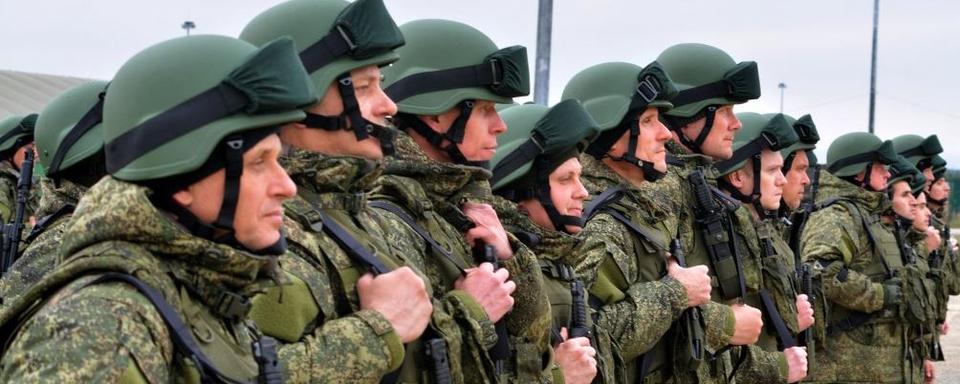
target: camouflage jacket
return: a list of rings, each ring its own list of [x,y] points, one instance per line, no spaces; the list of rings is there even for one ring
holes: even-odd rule
[[[425,265],[423,270],[430,279],[435,295],[444,296],[453,290],[454,282],[461,276],[458,268],[476,266],[472,251],[462,234],[473,225],[459,207],[465,202],[492,203],[492,195],[488,181],[490,172],[481,168],[432,161],[407,134],[400,132],[396,139],[397,156],[386,161],[383,175],[378,180],[370,197],[375,201],[389,203],[401,209],[432,237],[449,255],[450,259],[434,251],[421,239],[417,248],[424,250]],[[537,259],[529,249],[513,236],[508,234],[514,255],[510,260],[501,261],[518,287],[513,294],[514,308],[504,317],[512,351],[509,379],[518,382],[549,381],[552,376],[552,349],[550,343],[551,320],[548,297],[543,289],[543,279]],[[483,369],[464,370],[465,379],[477,382],[490,382],[491,363],[485,348],[478,349],[466,344],[463,349],[464,361],[481,360],[485,362]],[[476,330],[483,332],[475,335],[480,345],[492,346],[498,340],[484,312],[476,314],[472,321]],[[389,220],[383,224],[398,231],[410,232],[411,228],[398,215],[384,209],[383,216]]]
[[[402,238],[403,233],[391,233],[378,223],[377,213],[366,205],[365,192],[380,173],[380,166],[373,161],[352,157],[334,157],[292,148],[280,161],[298,186],[298,195],[285,203],[285,225],[290,251],[279,260],[289,278],[289,284],[270,290],[254,299],[251,317],[263,331],[287,344],[280,352],[287,379],[296,382],[338,382],[377,383],[387,373],[401,368],[400,382],[422,382],[427,369],[415,366],[420,356],[405,353],[403,345],[387,320],[378,311],[361,309],[356,287],[357,278],[369,271],[321,228],[327,223],[318,215],[323,214],[338,224],[389,269],[407,266],[418,272],[421,261],[417,260],[410,241]],[[460,334],[443,305],[434,303],[433,327],[456,352]],[[421,351],[422,345],[413,343],[406,348]],[[459,359],[450,358],[451,365],[459,364]]]
[[[16,211],[16,206],[17,186],[20,173],[7,161],[0,161],[0,217],[4,223],[8,223],[12,218]],[[35,183],[31,189],[24,212],[24,223],[28,222],[30,217],[36,210],[39,204],[39,199],[41,195]],[[34,181],[38,180],[35,176]]]
[[[827,303],[826,309],[814,308],[820,315],[815,326],[818,349],[813,381],[840,382],[854,381],[883,382],[888,380],[909,381],[917,361],[906,350],[904,328],[893,308],[903,308],[889,296],[884,283],[895,284],[891,278],[899,273],[903,265],[892,227],[879,216],[890,210],[890,202],[885,193],[866,190],[826,172],[821,172],[818,210],[811,215],[801,237],[801,250],[804,260],[813,264],[815,276],[822,284],[823,296]],[[868,360],[875,369],[862,369],[863,362]]]
[[[38,281],[58,264],[60,245],[68,222],[78,201],[85,192],[86,188],[63,179],[58,187],[51,179],[42,178],[39,184],[43,193],[37,213],[37,224],[25,237],[28,241],[27,247],[22,254],[0,281],[0,296],[7,302],[11,301],[30,286]]]
[[[203,353],[219,370],[235,380],[255,380],[259,369],[251,346],[260,336],[243,311],[248,295],[273,282],[265,278],[275,276],[275,257],[259,256],[194,236],[150,203],[148,189],[107,177],[90,189],[80,202],[63,235],[62,253],[70,256],[53,271],[0,313],[0,325],[17,327],[0,362],[0,382],[201,382],[192,362],[172,343],[170,330],[153,304],[130,284],[116,282],[90,283],[97,275],[112,271],[135,276],[162,294],[187,326]]]

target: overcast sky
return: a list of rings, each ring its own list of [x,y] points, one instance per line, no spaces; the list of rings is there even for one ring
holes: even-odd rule
[[[629,61],[643,66],[672,44],[697,41],[725,49],[737,60],[758,61],[764,97],[739,107],[738,111],[777,112],[780,106],[779,82],[787,83],[784,112],[796,116],[811,113],[823,138],[818,152],[824,161],[827,144],[842,133],[867,129],[869,96],[872,0],[829,0],[777,1],[761,0],[717,1],[555,0],[550,96],[551,104],[557,101],[566,82],[581,68],[607,61]],[[107,79],[133,54],[154,43],[185,34],[180,25],[185,19],[196,22],[196,33],[236,36],[250,19],[280,0],[176,0],[154,1],[130,0],[0,0],[0,69]],[[938,134],[953,169],[960,165],[960,77],[960,2],[948,0],[883,1],[880,10],[878,85],[876,131],[884,139],[907,133]],[[537,0],[444,1],[387,0],[387,7],[399,24],[421,18],[446,18],[468,23],[487,33],[500,46],[519,44],[528,46],[531,62],[535,56]]]

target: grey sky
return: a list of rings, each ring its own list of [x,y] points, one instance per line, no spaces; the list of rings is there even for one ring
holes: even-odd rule
[[[764,97],[740,107],[738,111],[777,112],[780,104],[778,82],[787,83],[785,112],[796,116],[811,112],[824,140],[818,153],[825,160],[826,145],[841,133],[867,128],[872,0],[743,1],[696,1],[555,0],[550,100],[556,103],[566,81],[582,68],[605,61],[627,61],[643,65],[653,60],[662,49],[680,42],[701,42],[721,47],[738,60],[755,60],[759,65]],[[147,46],[183,34],[179,24],[188,19],[197,23],[195,32],[236,36],[247,21],[279,0],[169,0],[165,1],[119,0],[0,0],[0,15],[6,16],[0,26],[0,69],[108,79],[126,59]],[[956,133],[960,119],[960,76],[956,73],[960,63],[960,2],[944,0],[902,1],[882,0],[880,14],[879,74],[876,125],[877,132],[883,139],[906,133],[938,134],[953,169],[960,163],[960,136]],[[519,44],[528,46],[532,60],[535,53],[537,0],[446,1],[387,0],[387,6],[399,23],[421,18],[445,18],[466,22],[483,31],[501,46]]]

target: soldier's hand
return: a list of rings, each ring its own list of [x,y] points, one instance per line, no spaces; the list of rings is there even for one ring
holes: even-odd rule
[[[475,223],[475,227],[467,231],[465,235],[466,241],[473,247],[477,240],[495,247],[497,258],[501,260],[505,260],[513,257],[513,252],[511,247],[505,230],[500,222],[495,210],[489,204],[468,203],[463,204],[461,208],[465,215]]]
[[[514,302],[512,295],[516,288],[516,284],[509,280],[509,271],[505,268],[501,268],[494,272],[492,264],[483,262],[480,266],[466,270],[466,275],[459,278],[455,283],[455,288],[465,291],[473,297],[484,309],[492,322],[497,322],[508,312],[512,309]]]
[[[760,310],[751,306],[743,304],[735,304],[731,305],[735,318],[735,327],[733,336],[729,344],[736,345],[747,345],[756,343],[759,337],[763,325],[762,314]]]
[[[417,339],[422,334],[429,322],[432,311],[431,299],[427,293],[424,281],[408,267],[403,267],[375,277],[369,273],[362,276],[357,282],[357,289],[361,309],[369,309],[378,311],[388,320],[403,343],[407,343]]]
[[[926,229],[926,236],[925,243],[929,252],[931,253],[939,249],[942,242],[942,239],[939,232],[933,227],[931,226]]]
[[[946,336],[948,333],[950,329],[950,328],[949,324],[945,322],[946,323],[941,324],[940,330],[940,334],[944,336]]]
[[[808,365],[807,364],[807,356],[806,347],[790,347],[792,348],[787,348],[783,351],[785,355],[788,367],[788,374],[787,383],[793,383],[798,382],[807,376]]]
[[[924,359],[923,363],[924,371],[924,383],[934,383],[936,378],[935,373],[935,367],[932,361]]]
[[[694,307],[709,302],[711,298],[711,281],[708,273],[708,269],[705,265],[700,265],[687,268],[681,267],[673,257],[667,259],[667,269],[668,275],[680,282],[684,286],[688,300],[688,307]]]
[[[590,346],[590,340],[585,337],[567,339],[568,335],[566,327],[561,328],[561,336],[564,341],[555,348],[555,359],[563,374],[565,383],[570,384],[586,384],[591,383],[597,373],[596,350]]]
[[[813,308],[806,294],[800,294],[796,296],[797,319],[798,323],[799,331],[804,331],[815,323],[814,312]]]

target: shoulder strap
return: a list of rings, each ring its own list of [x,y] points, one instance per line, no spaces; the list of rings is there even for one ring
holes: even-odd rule
[[[591,219],[595,214],[605,207],[620,200],[623,196],[624,186],[617,185],[609,188],[598,195],[589,202],[584,210],[583,215],[584,220],[587,221]]]
[[[542,273],[555,279],[570,282],[574,281],[577,277],[574,269],[570,265],[547,259],[539,259],[538,262],[539,262]]]
[[[48,226],[52,224],[65,215],[72,213],[76,206],[69,204],[62,207],[53,213],[42,218],[38,221],[25,239],[25,243],[29,244],[34,240],[48,228]]]
[[[368,205],[375,208],[385,210],[392,213],[409,226],[417,235],[423,239],[434,252],[446,259],[456,267],[462,274],[466,274],[465,270],[470,267],[465,265],[454,257],[449,251],[440,244],[412,217],[400,207],[387,201],[381,200],[368,202]]]
[[[605,209],[603,213],[607,213],[625,225],[637,235],[645,239],[659,249],[663,251],[667,251],[666,247],[658,241],[658,237],[646,229],[638,225],[624,216],[619,212],[613,209]]]
[[[108,272],[85,285],[89,286],[106,282],[124,282],[134,287],[153,304],[171,331],[170,335],[177,349],[186,355],[196,366],[200,373],[202,382],[229,383],[245,383],[230,378],[216,368],[213,364],[200,349],[193,337],[189,326],[184,323],[177,312],[164,298],[159,292],[142,281],[131,275],[114,272]]]
[[[322,230],[335,240],[348,255],[356,262],[362,265],[371,272],[377,275],[389,272],[391,270],[368,249],[358,242],[359,241],[334,220],[319,210],[317,210],[322,223]]]

